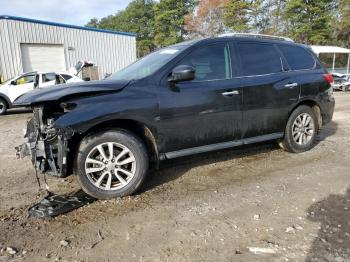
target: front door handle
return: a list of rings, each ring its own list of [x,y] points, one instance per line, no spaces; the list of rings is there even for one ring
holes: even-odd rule
[[[226,96],[239,95],[239,91],[238,90],[235,90],[231,91],[227,91],[222,93],[223,96]]]
[[[298,83],[289,83],[291,84],[286,84],[285,87],[287,88],[291,88],[299,86],[298,85]]]

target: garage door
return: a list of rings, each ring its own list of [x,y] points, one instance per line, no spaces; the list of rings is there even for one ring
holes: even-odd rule
[[[64,49],[63,45],[39,44],[21,44],[22,63],[24,72],[35,71],[66,71],[65,60]]]

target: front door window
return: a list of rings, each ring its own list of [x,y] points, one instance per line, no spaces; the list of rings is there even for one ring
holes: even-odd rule
[[[24,76],[23,76],[19,78],[16,80],[15,81],[16,85],[22,85],[32,83],[34,83],[35,77],[35,75],[26,75]]]
[[[194,81],[202,81],[219,80],[228,79],[231,77],[230,60],[229,50],[227,45],[223,44],[219,44],[217,45],[213,45],[201,47],[195,50],[190,54],[183,59],[179,64],[182,65],[188,65],[194,67],[196,71]]]

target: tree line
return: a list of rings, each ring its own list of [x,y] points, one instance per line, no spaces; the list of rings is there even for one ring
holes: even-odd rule
[[[230,32],[241,32],[269,34],[290,37],[295,41],[307,44],[336,45],[350,48],[350,0],[161,0],[157,1],[151,0],[132,0],[125,9],[101,19],[92,18],[86,26],[104,29],[132,32],[137,33],[137,55],[140,57],[156,49],[186,40],[207,37],[211,37]]]

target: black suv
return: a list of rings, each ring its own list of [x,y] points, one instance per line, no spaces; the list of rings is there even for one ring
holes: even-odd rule
[[[59,86],[40,90],[35,90],[21,97],[14,103],[18,106],[31,106],[35,115],[27,124],[27,143],[17,148],[17,156],[22,157],[30,154],[34,167],[42,173],[47,172],[55,176],[64,177],[75,172],[84,190],[91,196],[103,199],[129,195],[136,191],[145,179],[150,164],[158,164],[160,160],[169,159],[269,140],[277,140],[283,149],[295,153],[303,152],[312,148],[315,144],[316,134],[321,127],[331,121],[335,104],[331,89],[332,76],[328,74],[309,47],[286,40],[261,37],[227,36],[180,43],[154,52],[102,81]]]

